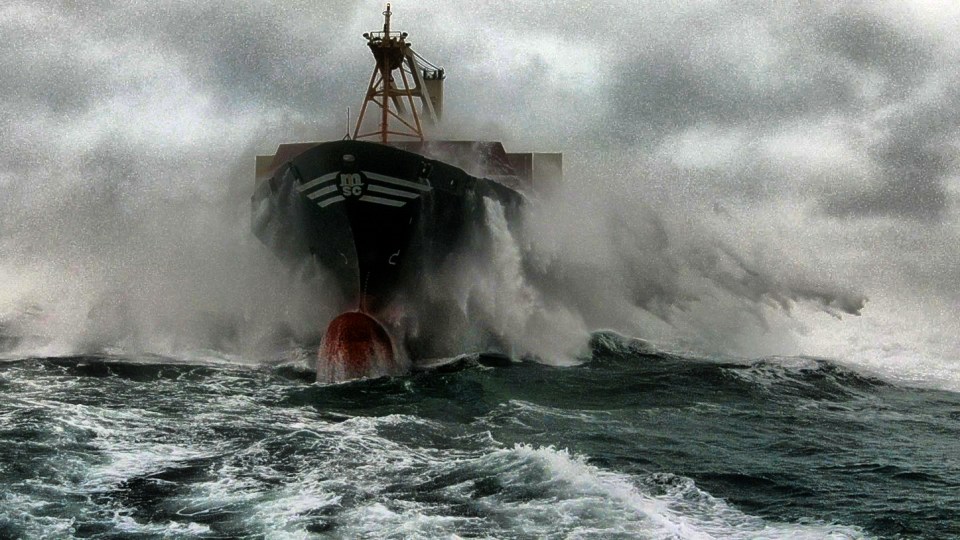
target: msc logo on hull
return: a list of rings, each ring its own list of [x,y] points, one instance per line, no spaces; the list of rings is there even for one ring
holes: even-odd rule
[[[365,185],[361,174],[357,173],[340,173],[340,191],[342,196],[347,199],[361,197],[365,190]]]
[[[423,179],[418,182],[364,170],[359,172],[332,172],[316,177],[296,187],[297,191],[316,203],[321,208],[348,200],[354,200],[364,203],[400,208],[419,198],[433,189],[429,182]]]

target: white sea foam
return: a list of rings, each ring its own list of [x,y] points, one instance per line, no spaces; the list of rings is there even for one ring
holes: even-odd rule
[[[153,387],[150,399],[158,408],[77,405],[48,397],[49,388],[19,386],[20,414],[42,411],[42,428],[55,435],[55,447],[71,450],[45,453],[51,475],[35,479],[41,491],[20,485],[4,498],[0,515],[33,536],[42,537],[42,530],[54,531],[50,537],[70,537],[74,520],[43,517],[43,507],[62,498],[77,506],[71,513],[84,523],[99,521],[119,533],[189,538],[232,531],[275,538],[308,538],[318,534],[336,538],[377,537],[414,538],[527,538],[532,537],[689,539],[712,538],[864,538],[856,527],[811,522],[781,523],[750,515],[700,489],[693,480],[667,473],[627,474],[591,464],[589,457],[553,447],[522,444],[504,447],[491,437],[481,419],[467,427],[409,414],[352,417],[332,422],[312,407],[269,407],[280,396],[268,383],[255,387],[238,375],[227,372],[211,381],[163,380],[145,383]],[[158,485],[178,487],[158,500],[169,518],[145,519],[137,502],[120,496],[132,488],[128,482],[185,468],[195,470],[186,479],[157,480]],[[602,414],[555,410],[535,403],[516,400],[502,404],[503,414],[577,422],[604,421]],[[129,381],[110,377],[109,386],[120,391]],[[186,395],[198,400],[172,409]],[[255,393],[234,393],[241,383]],[[167,390],[176,392],[168,403],[161,395]],[[78,377],[64,377],[64,384],[77,384]],[[235,435],[214,435],[224,429]]]
[[[799,525],[770,522],[745,514],[697,488],[692,480],[666,475],[655,475],[658,482],[666,482],[668,487],[660,494],[652,494],[643,488],[644,479],[607,471],[587,463],[587,459],[564,450],[518,445],[513,448],[496,451],[477,459],[483,470],[495,472],[508,493],[512,490],[537,494],[537,498],[489,496],[490,513],[506,516],[521,530],[532,535],[568,535],[575,538],[615,536],[650,538],[861,538],[863,533],[856,528],[828,525]]]
[[[527,537],[693,539],[720,538],[740,539],[767,538],[863,538],[858,528],[826,524],[792,524],[772,522],[748,515],[699,489],[692,480],[668,474],[634,476],[611,472],[588,463],[588,458],[564,450],[520,444],[510,448],[497,448],[495,442],[482,451],[446,451],[435,448],[418,448],[381,437],[380,430],[431,423],[420,418],[395,415],[380,418],[356,418],[300,434],[313,441],[296,459],[297,472],[286,476],[281,487],[255,488],[226,479],[242,472],[243,467],[220,470],[221,480],[196,491],[195,496],[220,504],[242,501],[230,497],[229,492],[247,491],[245,523],[254,530],[283,531],[291,537],[305,537],[311,514],[325,510],[336,525],[328,533],[334,537],[440,538],[461,535],[496,538]],[[263,452],[271,443],[265,442],[248,451]],[[250,468],[242,452],[237,459]],[[485,483],[495,487],[485,493]]]

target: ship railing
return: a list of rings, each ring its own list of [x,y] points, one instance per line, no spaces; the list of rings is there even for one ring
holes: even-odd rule
[[[396,32],[392,31],[388,33],[383,31],[375,31],[363,34],[363,37],[371,41],[382,41],[387,38],[397,39],[404,40],[409,34],[405,32]]]

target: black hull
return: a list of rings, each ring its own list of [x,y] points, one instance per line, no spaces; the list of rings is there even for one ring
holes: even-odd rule
[[[424,291],[430,285],[433,274],[454,254],[479,248],[485,241],[487,212],[484,199],[501,204],[509,222],[516,222],[522,198],[517,192],[497,182],[472,176],[457,167],[394,147],[362,141],[344,140],[313,145],[278,166],[271,176],[258,183],[252,201],[254,233],[280,257],[295,262],[312,256],[334,277],[343,299],[340,310],[360,309],[375,316],[392,305],[401,304],[406,312],[438,308],[426,302]]]

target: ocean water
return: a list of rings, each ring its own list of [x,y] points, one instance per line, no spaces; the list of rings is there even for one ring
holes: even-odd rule
[[[900,386],[825,360],[793,357],[746,360],[684,357],[608,333],[596,333],[582,365],[568,367],[464,357],[447,366],[402,377],[320,386],[301,363],[252,369],[223,360],[113,356],[10,359],[0,367],[0,538],[793,538],[958,538],[960,529],[960,393]]]

